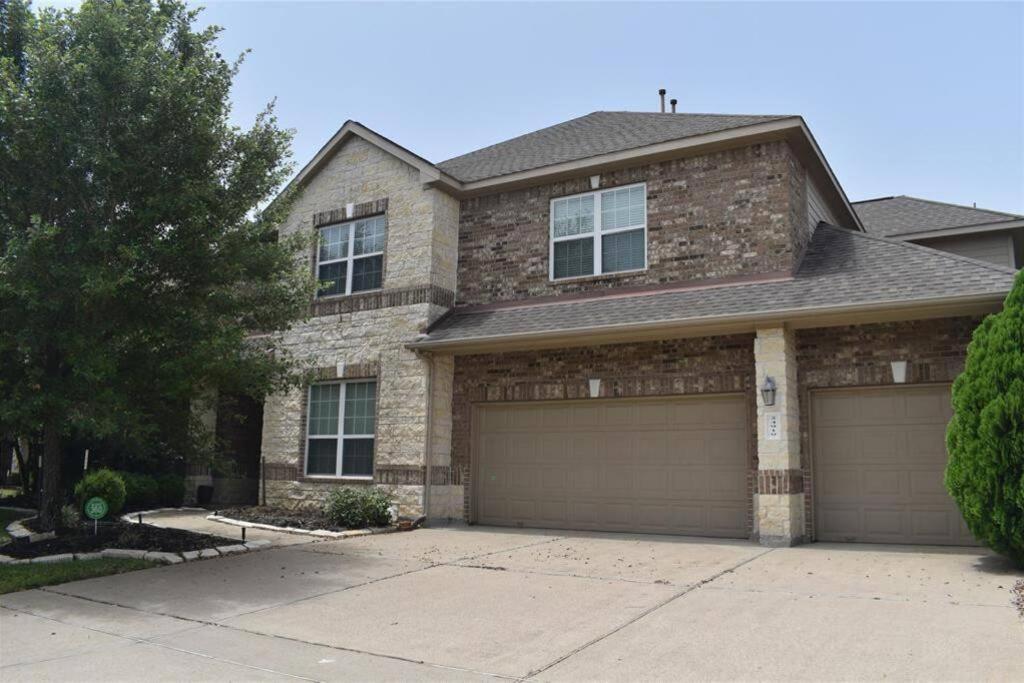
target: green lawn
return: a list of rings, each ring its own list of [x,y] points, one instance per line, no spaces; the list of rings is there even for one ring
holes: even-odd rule
[[[0,594],[7,593],[106,575],[122,573],[156,566],[160,563],[136,559],[111,558],[91,560],[73,560],[68,562],[9,565],[0,565]]]

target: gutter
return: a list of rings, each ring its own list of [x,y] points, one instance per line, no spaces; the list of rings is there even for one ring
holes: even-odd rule
[[[906,309],[920,313],[924,307],[938,308],[956,306],[979,306],[1001,303],[1009,291],[1009,287],[1005,291],[980,294],[912,300],[886,300],[860,304],[831,306],[820,308],[793,308],[769,310],[753,314],[730,314],[697,318],[671,319],[641,323],[579,327],[505,335],[491,335],[451,340],[432,341],[428,339],[406,343],[406,348],[414,351],[455,349],[489,344],[498,345],[506,343],[540,341],[564,338],[568,336],[625,333],[663,330],[667,332],[713,325],[746,324],[754,326],[758,323],[808,321],[831,314],[850,314],[880,311],[898,311]]]

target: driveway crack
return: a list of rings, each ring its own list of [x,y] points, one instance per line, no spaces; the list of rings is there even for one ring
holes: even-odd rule
[[[645,610],[607,632],[589,641],[556,659],[544,666],[529,672],[522,680],[530,679],[554,667],[564,661],[578,654],[662,608],[717,579],[761,558],[775,550],[774,548],[768,548],[723,570],[687,587]]]

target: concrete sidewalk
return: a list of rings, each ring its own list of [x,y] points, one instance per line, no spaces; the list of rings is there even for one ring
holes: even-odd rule
[[[863,679],[1024,680],[1024,627],[1010,603],[1010,588],[1019,575],[998,558],[980,550],[819,544],[770,551],[748,542],[638,535],[552,532],[485,528],[451,528],[282,546],[267,551],[78,582],[0,597],[0,677],[4,680],[261,679],[362,680],[537,678],[546,680]]]

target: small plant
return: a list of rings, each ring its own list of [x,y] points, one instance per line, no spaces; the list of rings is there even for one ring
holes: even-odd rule
[[[156,479],[150,475],[130,472],[122,472],[126,490],[126,506],[132,510],[142,510],[154,508],[160,506],[160,487]]]
[[[70,530],[78,528],[81,524],[82,518],[81,512],[78,506],[72,505],[64,505],[61,510],[61,519],[60,528],[63,530]]]
[[[158,485],[160,505],[167,507],[178,507],[182,504],[185,494],[185,482],[183,477],[175,474],[162,474],[156,480]]]
[[[372,488],[339,488],[330,493],[324,506],[324,513],[330,521],[338,526],[349,528],[360,528],[376,526],[385,526],[391,523],[390,508],[392,504],[392,497],[382,489]]]
[[[115,515],[123,508],[126,498],[126,489],[124,479],[117,473],[108,469],[100,469],[86,474],[76,485],[74,490],[75,498],[80,509],[85,502],[94,497],[99,497],[105,500],[109,509],[109,515]]]

